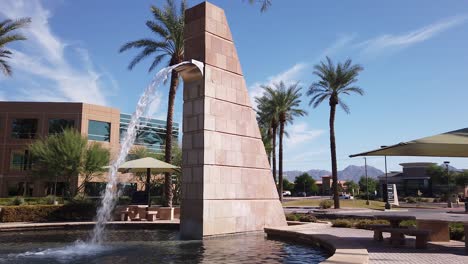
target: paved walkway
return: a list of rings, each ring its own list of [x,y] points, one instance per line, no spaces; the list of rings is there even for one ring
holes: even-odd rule
[[[324,235],[330,235],[337,238],[341,245],[352,245],[352,248],[356,248],[356,244],[367,250],[369,255],[369,263],[413,263],[417,264],[422,263],[428,263],[432,264],[439,263],[448,263],[452,264],[459,263],[468,263],[468,255],[465,255],[464,242],[454,241],[439,243],[430,242],[427,249],[414,249],[414,237],[409,237],[407,245],[401,247],[395,248],[389,245],[387,241],[383,242],[377,242],[373,241],[373,232],[367,230],[344,228],[335,228],[322,224],[306,224],[308,225],[290,226],[283,229],[293,231],[301,234]],[[389,237],[385,233],[383,237]]]

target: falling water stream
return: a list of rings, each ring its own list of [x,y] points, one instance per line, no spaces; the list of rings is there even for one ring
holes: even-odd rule
[[[122,141],[118,157],[114,160],[109,169],[108,178],[108,182],[106,186],[104,195],[102,199],[101,204],[97,211],[96,223],[93,230],[90,242],[92,244],[102,244],[106,222],[110,219],[118,197],[117,187],[118,181],[117,174],[119,166],[124,162],[135,140],[137,131],[140,124],[140,119],[147,111],[149,106],[154,99],[156,90],[160,84],[165,82],[172,71],[174,69],[181,65],[191,63],[189,62],[184,62],[161,69],[157,74],[141,96],[137,104],[135,111],[132,116],[126,132]]]
[[[136,135],[138,128],[141,124],[140,120],[147,112],[149,106],[155,97],[157,87],[166,81],[172,70],[184,64],[193,63],[202,70],[203,69],[199,62],[193,60],[190,62],[184,62],[161,69],[156,75],[139,99],[139,100],[121,144],[118,156],[112,163],[109,169],[108,176],[108,181],[102,199],[101,204],[97,211],[96,222],[89,241],[76,241],[74,244],[59,248],[50,248],[45,250],[30,252],[25,252],[17,256],[37,256],[41,257],[46,256],[53,257],[59,259],[64,257],[92,255],[111,249],[103,243],[106,224],[111,218],[112,212],[118,199],[118,188],[117,190],[118,179],[117,174],[119,166],[125,161],[128,154],[135,141]]]

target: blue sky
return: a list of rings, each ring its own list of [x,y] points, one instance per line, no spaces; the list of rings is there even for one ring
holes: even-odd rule
[[[337,62],[350,58],[364,67],[358,83],[366,92],[366,96],[352,96],[344,100],[351,106],[351,114],[338,113],[336,122],[339,169],[351,164],[362,165],[362,158],[349,159],[347,155],[379,147],[461,128],[468,124],[467,110],[468,86],[468,8],[465,1],[310,1],[306,0],[288,1],[273,0],[273,7],[265,13],[241,0],[219,0],[211,2],[224,8],[236,43],[244,74],[252,96],[261,94],[260,85],[282,80],[289,82],[299,81],[305,91],[316,78],[311,74],[313,66],[327,55]],[[67,101],[81,101],[118,107],[124,112],[132,112],[139,95],[155,73],[147,73],[150,61],[144,61],[132,71],[127,71],[127,64],[135,53],[118,54],[119,47],[127,41],[150,36],[143,23],[150,17],[149,6],[164,1],[146,0],[135,1],[121,0],[105,1],[83,0],[79,1],[53,0],[2,0],[0,19],[30,16],[34,22],[24,32],[30,40],[10,46],[16,52],[12,63],[15,73],[10,79],[0,75],[0,100]],[[310,114],[306,117],[297,119],[293,126],[286,127],[291,137],[286,139],[285,156],[285,168],[303,170],[313,168],[330,169],[328,130],[328,107],[325,103],[314,110],[307,105],[309,98],[303,96],[303,106]],[[450,160],[455,167],[468,168],[468,160],[462,159],[389,157],[389,170],[399,170],[398,163],[408,161],[435,161]],[[154,117],[164,118],[167,105],[167,87],[163,87],[151,108]],[[368,163],[383,170],[383,157],[368,158]],[[175,117],[180,123],[182,100],[179,91]],[[189,4],[193,5],[202,1],[189,0]]]

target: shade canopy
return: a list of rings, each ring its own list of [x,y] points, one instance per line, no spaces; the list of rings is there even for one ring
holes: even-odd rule
[[[143,172],[146,172],[148,168],[149,169],[154,173],[177,172],[179,169],[179,167],[173,165],[156,159],[155,158],[147,157],[148,158],[144,158],[128,161],[119,166],[119,171]]]
[[[445,133],[423,138],[397,144],[370,151],[352,155],[349,157],[364,156],[419,156],[442,157],[468,157],[468,128],[462,129]]]

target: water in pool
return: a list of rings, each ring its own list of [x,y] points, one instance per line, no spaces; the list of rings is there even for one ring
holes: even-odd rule
[[[17,263],[68,263],[75,264],[108,263],[112,264],[129,263],[133,264],[146,263],[231,263],[239,264],[244,263],[318,263],[327,258],[327,254],[319,248],[268,239],[262,233],[211,238],[201,241],[186,241],[178,240],[178,231],[160,230],[113,230],[106,233],[105,242],[101,245],[91,245],[79,241],[86,241],[89,236],[89,231],[82,230],[65,231],[61,230],[51,230],[47,231],[33,231],[0,233],[0,263],[12,264]]]

